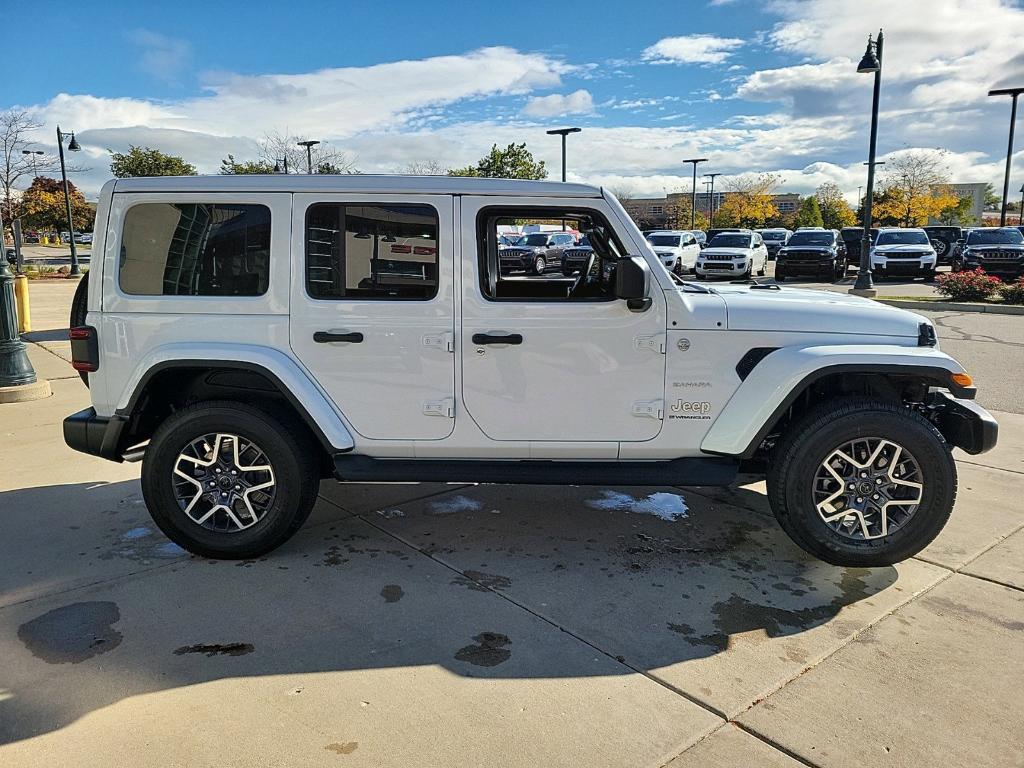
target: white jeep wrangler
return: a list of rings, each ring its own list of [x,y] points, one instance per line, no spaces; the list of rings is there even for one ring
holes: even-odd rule
[[[708,287],[671,276],[614,197],[599,188],[575,184],[444,177],[243,176],[119,179],[102,188],[90,274],[72,308],[73,362],[90,385],[93,406],[64,420],[64,435],[70,447],[115,461],[142,459],[143,494],[155,521],[171,539],[195,554],[245,559],[273,550],[299,529],[315,501],[319,479],[609,485],[727,485],[742,471],[767,475],[769,500],[781,525],[802,548],[831,563],[864,566],[893,563],[919,551],[936,536],[951,513],[957,487],[952,447],[979,454],[996,444],[997,424],[974,400],[972,380],[957,362],[938,350],[933,326],[922,317],[866,300],[749,281]],[[578,274],[507,275],[499,268],[498,227],[522,222],[561,223],[586,235],[593,251]]]

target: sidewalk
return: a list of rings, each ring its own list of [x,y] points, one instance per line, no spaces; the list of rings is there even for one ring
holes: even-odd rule
[[[62,341],[29,345],[33,363],[52,374],[53,398],[0,408],[0,505],[6,522],[0,555],[0,760],[4,768],[63,764],[72,748],[79,766],[168,766],[330,765],[363,766],[720,766],[1011,765],[1024,753],[1024,631],[1024,460],[1024,416],[1003,413],[1000,448],[982,457],[958,456],[961,490],[951,523],[921,556],[888,569],[841,569],[811,559],[791,544],[768,513],[762,483],[719,490],[324,484],[311,520],[285,548],[257,561],[215,562],[189,556],[162,537],[144,509],[136,464],[113,464],[70,451],[59,435],[62,416],[86,406],[89,395],[68,364]],[[649,513],[654,492],[686,512],[672,521]]]

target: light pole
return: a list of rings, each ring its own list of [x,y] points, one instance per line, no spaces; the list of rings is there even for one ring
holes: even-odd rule
[[[864,55],[857,69],[857,73],[874,73],[872,112],[870,134],[867,186],[867,191],[863,209],[863,229],[861,245],[860,264],[856,283],[851,291],[870,295],[874,295],[870,258],[870,234],[872,215],[876,148],[883,46],[883,34],[881,29],[874,42],[870,35]]]
[[[322,143],[318,140],[306,140],[302,141],[298,141],[296,145],[305,147],[307,156],[307,166],[308,174],[312,174],[311,147]]]
[[[693,167],[691,198],[691,229],[695,228],[696,198],[696,173],[698,164],[707,161],[707,158],[693,158],[691,159],[684,159],[682,163],[691,163]]]
[[[31,156],[30,161],[32,166],[33,180],[37,177],[36,162],[37,156],[45,154],[43,150],[22,150],[22,154]]]
[[[561,135],[561,178],[562,182],[566,182],[566,138],[568,134],[581,132],[582,129],[578,127],[571,127],[569,128],[553,129],[545,132],[549,135]]]
[[[76,246],[74,238],[74,232],[72,212],[64,155],[63,143],[64,137],[70,137],[68,151],[77,151],[81,149],[75,138],[73,130],[70,134],[63,133],[58,125],[56,130],[66,210],[68,220],[71,260],[69,276],[76,277],[80,275]]]
[[[286,156],[282,158],[275,158],[274,172],[288,174],[288,162]]]
[[[1021,202],[1020,206],[1018,210],[1019,215],[1018,218],[1018,225],[1024,226],[1024,185],[1023,183],[1020,190],[1021,194]]]
[[[714,173],[704,174],[704,177],[710,178],[710,186],[709,215],[709,229],[714,227],[715,202],[714,193],[714,181],[716,177],[723,174],[718,172]]]
[[[1006,159],[1000,221],[1000,226],[1005,226],[1009,191],[1009,186],[1013,148],[1018,96],[1024,92],[1024,87],[996,89],[988,91],[988,96],[1008,95],[1012,97],[1011,114],[1009,130],[1007,155]]]

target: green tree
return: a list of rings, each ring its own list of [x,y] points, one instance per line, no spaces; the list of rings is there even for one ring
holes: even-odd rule
[[[111,173],[118,178],[165,176],[185,176],[196,175],[196,170],[194,166],[186,162],[179,156],[168,155],[156,149],[131,145],[127,153],[119,153],[109,150],[111,154]]]
[[[511,143],[503,151],[495,144],[487,155],[480,159],[475,166],[449,170],[448,175],[452,176],[501,178],[538,180],[547,178],[548,174],[544,161],[535,161],[533,156],[524,143],[520,144]]]
[[[62,182],[52,178],[37,176],[21,197],[22,219],[26,227],[36,229],[61,231],[67,227],[67,215]],[[95,213],[82,194],[72,183],[68,182],[69,197],[71,202],[73,223],[76,231],[92,231]]]
[[[240,162],[235,160],[234,156],[229,154],[226,159],[222,160],[219,174],[224,175],[272,174],[276,172],[272,163],[262,160]]]
[[[937,217],[942,224],[961,226],[967,226],[975,223],[975,218],[972,213],[973,203],[970,197],[957,198],[957,203],[948,206],[940,210]]]
[[[763,174],[745,174],[730,178],[725,183],[726,194],[715,213],[714,222],[717,227],[747,227],[754,228],[763,227],[767,221],[779,215],[771,195],[781,182],[781,176],[765,173]]]
[[[820,227],[824,226],[824,222],[818,200],[815,196],[810,196],[803,199],[795,217],[794,224],[795,227]]]
[[[844,227],[854,226],[856,222],[855,214],[843,195],[837,184],[830,182],[826,182],[817,189],[814,196],[818,203],[823,226],[828,229],[834,229],[838,230]]]

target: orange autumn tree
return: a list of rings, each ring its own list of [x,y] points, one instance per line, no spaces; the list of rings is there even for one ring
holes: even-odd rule
[[[28,228],[59,231],[67,229],[67,216],[62,183],[58,180],[41,176],[35,178],[31,186],[24,193],[19,201],[23,222]],[[94,217],[94,213],[82,194],[70,181],[68,185],[75,231],[91,230]]]
[[[925,150],[908,150],[894,154],[887,159],[880,192],[873,203],[873,218],[876,225],[883,226],[917,227],[924,226],[931,218],[938,219],[946,209],[956,206],[959,202],[950,185],[943,151]]]

